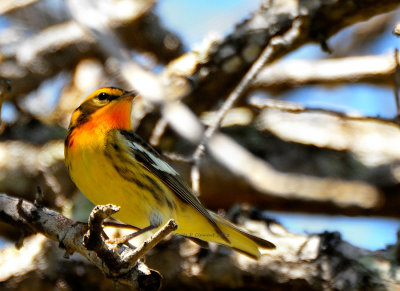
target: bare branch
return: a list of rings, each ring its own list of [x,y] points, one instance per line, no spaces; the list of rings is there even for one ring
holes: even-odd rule
[[[252,83],[252,87],[270,88],[275,89],[293,87],[309,84],[343,84],[343,82],[384,82],[388,83],[396,69],[396,62],[392,55],[382,55],[380,56],[368,56],[350,57],[338,59],[310,60],[296,60],[284,61],[273,64],[266,67],[260,72]]]
[[[283,111],[294,112],[301,112],[306,110],[307,108],[303,105],[299,103],[283,100],[274,99],[266,98],[260,98],[255,94],[250,94],[249,97],[248,103],[250,105],[260,109],[268,108],[271,109],[278,109]]]
[[[168,125],[165,119],[161,118],[157,121],[157,122],[152,132],[152,134],[149,140],[149,143],[153,146],[157,146],[159,143],[162,136],[167,128]]]
[[[325,147],[337,150],[348,150],[354,152],[362,161],[368,165],[379,165],[399,160],[400,155],[399,148],[397,145],[400,138],[399,126],[395,123],[391,121],[377,120],[373,118],[366,118],[358,116],[342,116],[329,112],[320,112],[306,111],[302,113],[290,112],[283,112],[271,109],[265,109],[260,115],[257,121],[257,127],[261,130],[268,130],[284,140],[306,144],[311,144],[321,147]]]
[[[153,248],[164,238],[170,233],[175,230],[176,230],[178,226],[174,220],[170,219],[165,225],[150,238],[147,240],[140,246],[131,254],[126,257],[127,262],[135,262],[140,258],[146,253]]]
[[[39,0],[5,0],[0,2],[0,15],[3,14],[7,13],[13,10],[21,8],[32,4],[38,1]]]
[[[330,178],[324,178],[314,177],[306,175],[282,173],[273,169],[271,165],[253,155],[226,136],[219,134],[215,134],[209,141],[208,149],[213,156],[228,169],[232,172],[244,178],[249,184],[262,193],[283,197],[310,200],[323,201],[327,202],[330,201],[344,207],[353,206],[358,206],[364,208],[373,208],[379,206],[382,200],[382,196],[375,187],[364,182],[353,182]]]
[[[46,55],[50,51],[54,52],[63,50],[70,46],[81,42],[88,46],[94,44],[95,39],[89,35],[78,25],[71,21],[64,23],[54,25],[31,37],[24,41],[16,50],[15,55],[18,64],[25,67],[31,66],[37,62],[39,58]]]
[[[128,257],[132,250],[122,245],[115,247],[104,244],[101,249],[102,257],[98,256],[99,249],[95,252],[88,250],[84,242],[87,228],[86,224],[77,223],[54,211],[43,207],[38,207],[31,203],[20,199],[13,198],[4,194],[0,194],[0,220],[14,225],[28,233],[37,232],[41,233],[51,239],[59,242],[61,247],[65,248],[66,252],[70,254],[74,252],[78,252],[84,256],[106,274],[125,284],[133,286],[137,288],[141,288],[140,284],[145,283],[149,288],[148,284],[151,280],[153,289],[159,289],[161,278],[157,272],[150,270],[142,263],[138,263],[124,260],[124,256]],[[141,276],[140,282],[136,279]],[[161,238],[157,237],[158,242]]]

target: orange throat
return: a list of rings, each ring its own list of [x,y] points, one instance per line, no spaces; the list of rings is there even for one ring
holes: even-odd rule
[[[130,119],[131,111],[132,99],[125,99],[110,105],[101,109],[94,113],[92,118],[88,122],[91,127],[101,126],[107,129],[114,129],[131,130],[131,117]]]
[[[114,129],[131,130],[131,117],[130,119],[131,111],[132,99],[127,98],[103,108],[102,108],[97,111],[92,113],[90,117],[83,123],[72,126],[68,134],[65,142],[66,152],[74,150],[76,146],[82,147],[83,146],[87,146],[94,142],[95,140],[100,141],[101,137],[105,137],[104,133]],[[79,146],[75,141],[79,140]]]

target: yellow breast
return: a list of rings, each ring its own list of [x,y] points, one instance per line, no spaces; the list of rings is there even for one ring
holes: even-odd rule
[[[71,178],[86,197],[95,205],[112,203],[121,207],[121,210],[114,216],[118,219],[125,223],[141,228],[145,227],[149,225],[151,216],[155,214],[161,215],[163,222],[175,216],[171,211],[167,204],[166,195],[172,195],[169,189],[160,185],[156,189],[153,184],[155,178],[137,163],[133,163],[134,159],[129,152],[116,138],[116,130],[103,134],[96,134],[96,130],[90,134],[86,131],[79,131],[70,134],[69,142],[73,145],[65,148],[66,160],[70,173]]]

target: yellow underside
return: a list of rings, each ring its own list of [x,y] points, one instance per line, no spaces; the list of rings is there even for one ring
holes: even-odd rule
[[[121,207],[119,212],[114,217],[124,223],[140,228],[149,226],[152,215],[159,216],[163,224],[173,217],[179,226],[176,232],[182,235],[222,244],[235,248],[247,253],[253,257],[259,257],[259,245],[227,224],[225,220],[212,214],[225,235],[232,243],[228,243],[219,236],[209,221],[192,206],[183,202],[165,185],[161,183],[159,185],[162,190],[158,195],[173,201],[176,207],[170,208],[167,203],[156,199],[149,191],[122,177],[104,154],[104,141],[92,137],[88,135],[81,141],[86,141],[85,145],[74,144],[74,148],[66,153],[67,161],[70,165],[70,175],[77,186],[91,202],[96,205],[112,203]],[[141,174],[150,176],[155,181],[156,177],[138,164],[135,170]],[[102,136],[93,132],[93,136]],[[143,184],[147,182],[142,179]]]

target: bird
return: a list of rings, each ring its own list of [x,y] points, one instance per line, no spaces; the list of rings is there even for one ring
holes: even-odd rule
[[[73,111],[65,141],[65,162],[71,179],[83,194],[95,205],[113,204],[120,206],[120,210],[112,216],[116,219],[138,229],[138,233],[155,232],[171,219],[175,220],[178,226],[175,232],[203,245],[212,242],[226,246],[253,259],[259,259],[261,255],[260,249],[275,249],[275,244],[243,230],[228,220],[205,208],[181,176],[166,160],[162,155],[137,134],[132,131],[131,120],[131,112],[132,104],[138,95],[133,91],[127,91],[114,87],[104,87],[93,92]]]

